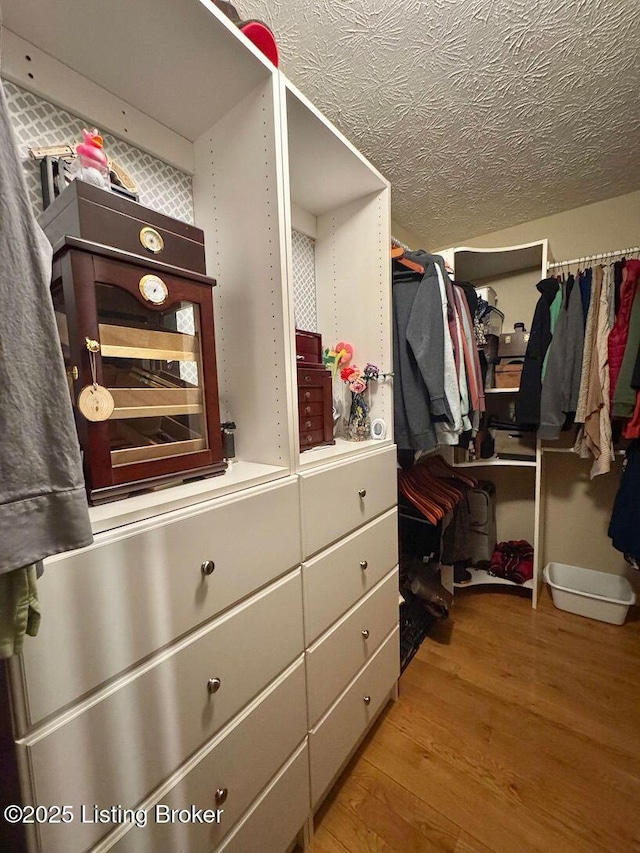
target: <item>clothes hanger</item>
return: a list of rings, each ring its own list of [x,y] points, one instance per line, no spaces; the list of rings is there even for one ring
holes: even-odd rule
[[[424,273],[424,267],[416,262],[404,257],[406,251],[401,247],[394,247],[392,244],[391,249],[391,259],[412,270],[419,273]]]

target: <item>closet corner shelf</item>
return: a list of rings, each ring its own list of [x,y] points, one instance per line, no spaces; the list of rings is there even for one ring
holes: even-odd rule
[[[537,464],[535,460],[524,460],[502,459],[498,457],[493,458],[454,463],[454,467],[462,468],[475,467],[520,467],[535,468]]]
[[[490,575],[486,570],[470,568],[468,570],[472,575],[471,580],[465,583],[454,583],[454,588],[467,588],[477,586],[495,585],[517,588],[522,588],[533,591],[534,586],[534,579],[529,580],[522,584],[517,584],[512,581]]]
[[[578,458],[582,458],[574,451],[573,447],[550,447],[541,445],[541,452],[547,454],[545,453],[564,454],[572,454]],[[619,450],[615,450],[615,456],[624,456],[626,451],[618,449]]]

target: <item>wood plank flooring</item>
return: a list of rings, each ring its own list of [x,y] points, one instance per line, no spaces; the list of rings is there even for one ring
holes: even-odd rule
[[[308,853],[640,853],[640,614],[635,607],[624,627],[611,626],[556,610],[544,589],[538,611],[532,611],[529,599],[499,591],[468,590],[457,591],[451,619],[436,626],[400,679],[400,700],[387,708],[316,817],[316,830]]]

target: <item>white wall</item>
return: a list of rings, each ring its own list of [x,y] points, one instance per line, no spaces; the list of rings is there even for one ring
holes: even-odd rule
[[[405,228],[392,219],[391,224],[391,232],[392,236],[409,246],[410,249],[415,250],[423,248],[428,248],[424,243],[421,237]]]
[[[554,260],[564,260],[586,255],[640,245],[640,190],[631,193],[560,213],[502,230],[461,240],[457,244],[479,247],[495,247],[521,244],[548,237],[550,242],[550,252]]]

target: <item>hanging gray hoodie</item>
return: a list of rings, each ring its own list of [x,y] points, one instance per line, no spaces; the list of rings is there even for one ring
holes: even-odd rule
[[[27,566],[50,555],[90,544],[92,540],[77,437],[50,293],[51,247],[36,221],[30,206],[21,165],[16,154],[4,91],[0,85],[0,573]]]

